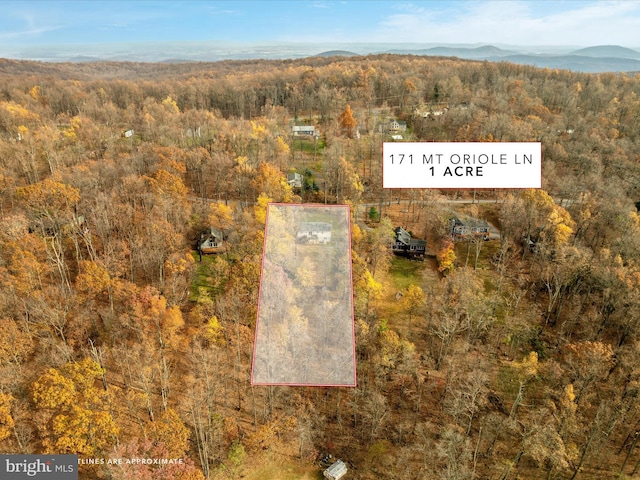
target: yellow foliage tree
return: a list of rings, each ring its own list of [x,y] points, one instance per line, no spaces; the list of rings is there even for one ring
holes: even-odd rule
[[[223,203],[211,203],[209,212],[208,221],[210,226],[224,230],[229,230],[233,225],[233,208]]]
[[[355,287],[356,305],[364,316],[368,316],[371,308],[371,304],[381,297],[383,289],[382,284],[376,280],[370,272],[365,267],[363,274],[355,283]]]
[[[184,203],[188,192],[187,188],[179,177],[165,170],[160,169],[151,177],[146,178],[150,185],[153,192],[157,194],[160,197],[169,197]]]
[[[112,399],[110,393],[94,386],[96,378],[105,372],[94,360],[87,358],[81,361],[69,363],[58,369],[49,369],[31,385],[31,400],[39,414],[37,425],[45,452],[52,453],[71,453],[89,456],[95,456],[105,451],[114,444],[119,430],[110,412]]]
[[[23,187],[16,188],[16,195],[23,205],[36,216],[55,217],[59,217],[61,213],[69,213],[80,198],[80,194],[78,189],[60,182],[50,179],[45,179],[43,181]]]
[[[176,412],[172,409],[168,408],[159,419],[151,424],[152,430],[152,436],[159,442],[163,442],[169,458],[182,458],[188,449],[188,445],[189,431],[184,424]]]
[[[144,337],[148,335],[155,336],[160,347],[163,348],[168,345],[174,345],[178,339],[176,334],[178,330],[184,326],[184,320],[179,307],[175,305],[171,306],[167,306],[167,299],[154,288],[149,286],[143,289],[136,295],[132,301],[132,307],[134,320]]]
[[[170,96],[167,96],[162,102],[163,107],[168,111],[172,113],[179,113],[180,111],[176,101]]]
[[[455,267],[455,263],[456,257],[454,249],[454,244],[450,241],[444,241],[441,248],[436,254],[436,256],[438,263],[438,271],[444,274],[451,272]]]
[[[34,348],[33,342],[30,335],[20,329],[14,320],[7,318],[0,318],[0,332],[3,332],[0,336],[0,366],[9,363],[20,364],[23,360]]]
[[[419,286],[411,284],[407,289],[403,297],[403,304],[409,316],[409,324],[408,329],[410,330],[413,317],[421,312],[425,305],[426,299],[424,292]]]
[[[267,207],[268,203],[272,202],[272,200],[266,193],[261,193],[258,198],[256,204],[254,208],[254,215],[257,222],[263,226],[266,222],[266,217]]]
[[[83,260],[79,262],[79,273],[76,278],[76,291],[86,298],[98,298],[106,294],[110,291],[112,284],[112,280],[108,272],[104,266],[98,262],[89,260]]]
[[[293,192],[291,187],[286,180],[286,178],[278,168],[263,161],[258,168],[257,175],[253,183],[254,189],[265,194],[277,202],[284,203],[290,203],[293,199]]]
[[[278,136],[276,140],[276,150],[277,154],[281,156],[285,156],[290,154],[290,148],[287,144],[282,137]]]
[[[11,414],[11,403],[13,399],[11,395],[0,392],[0,442],[1,442],[10,436],[14,426],[14,421]]]

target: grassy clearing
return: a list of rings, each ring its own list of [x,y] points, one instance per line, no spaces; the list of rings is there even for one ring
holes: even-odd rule
[[[192,254],[196,265],[196,269],[190,288],[189,300],[194,302],[198,299],[199,293],[203,288],[206,291],[213,297],[221,287],[220,282],[221,281],[215,282],[213,276],[215,269],[213,268],[216,261],[217,263],[217,254],[203,255],[202,257],[202,261],[199,261],[199,256],[197,251],[193,249]]]
[[[496,240],[488,241],[479,240],[478,244],[480,251],[478,258],[477,270],[493,269],[492,260],[495,255],[499,252],[500,246],[500,242]],[[457,265],[460,267],[464,267],[466,262],[468,267],[474,268],[476,251],[476,244],[472,242],[470,245],[467,241],[460,241],[455,243],[455,252],[457,260]],[[468,264],[467,261],[467,250],[468,252]]]
[[[404,257],[394,256],[392,259],[389,272],[393,288],[397,291],[405,290],[410,285],[415,284],[422,287],[422,272],[425,266],[424,262],[410,260]]]
[[[400,291],[403,292],[411,285],[416,285],[424,289],[425,277],[425,270],[427,267],[427,262],[413,261],[403,257],[393,256],[390,264],[388,275],[382,281],[384,288],[382,297],[377,308],[378,317],[382,319],[392,320],[396,329],[401,323],[400,317],[404,315],[404,307],[402,301],[395,298],[396,292]]]
[[[308,154],[318,154],[325,148],[325,144],[323,140],[319,138],[315,143],[313,140],[301,139],[294,139],[292,143],[292,150],[295,150],[296,153],[301,151]]]
[[[319,467],[298,464],[291,461],[284,461],[280,459],[276,460],[274,459],[267,464],[254,470],[242,478],[249,480],[319,480],[323,478],[322,474]]]

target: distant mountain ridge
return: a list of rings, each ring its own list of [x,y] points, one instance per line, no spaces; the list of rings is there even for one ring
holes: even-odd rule
[[[579,55],[600,58],[600,57],[623,58],[640,59],[640,52],[632,49],[615,45],[604,45],[602,46],[594,46],[581,49],[571,52],[571,55]]]
[[[315,55],[313,56],[320,57],[342,56],[351,57],[356,56],[360,56],[360,54],[353,52],[345,50],[329,50],[331,51],[326,51]]]
[[[600,45],[583,48],[576,46],[530,46],[465,44],[407,43],[311,43],[286,42],[251,44],[236,44],[210,41],[206,42],[164,42],[109,44],[63,45],[29,45],[11,49],[0,44],[0,58],[40,61],[47,63],[68,62],[79,64],[99,62],[123,62],[163,63],[172,64],[194,62],[214,62],[226,60],[289,60],[311,57],[353,56],[375,54],[408,54],[425,56],[455,57],[466,60],[500,62],[505,61],[542,67],[564,69],[590,73],[609,72],[640,72],[640,50],[614,45]]]
[[[390,50],[385,53],[410,54],[436,56],[448,56],[469,59],[486,59],[492,57],[508,56],[519,53],[519,52],[511,50],[506,50],[490,45],[487,45],[473,48],[459,47],[434,47],[426,49],[414,50]]]
[[[436,47],[425,49],[399,49],[389,50],[384,53],[406,54],[453,57],[470,60],[483,60],[495,62],[506,61],[518,64],[532,65],[543,68],[554,68],[565,69],[589,73],[612,72],[633,72],[640,71],[640,52],[629,48],[613,45],[594,46],[576,50],[562,54],[543,54],[502,49],[491,45],[486,45],[479,47],[472,48],[466,47]]]
[[[640,71],[640,60],[636,60],[628,58],[600,57],[590,57],[582,55],[559,55],[555,56],[535,55],[515,55],[511,56],[489,59],[489,61],[507,61],[518,64],[531,65],[541,68],[551,68],[564,69],[588,73],[617,72],[633,72]]]

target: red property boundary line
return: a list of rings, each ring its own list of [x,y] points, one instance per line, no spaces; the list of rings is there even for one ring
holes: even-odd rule
[[[261,262],[261,267],[259,287],[258,302],[252,357],[252,361],[250,381],[251,386],[291,386],[314,387],[343,387],[352,388],[357,387],[357,365],[356,342],[354,298],[353,279],[352,244],[351,217],[351,210],[350,205],[346,204],[335,205],[319,204],[268,203],[265,221],[265,232],[263,240],[263,252]],[[354,375],[352,384],[325,384],[303,383],[259,383],[253,381],[254,376],[255,358],[258,332],[258,326],[260,315],[260,304],[262,292],[262,278],[266,253],[266,246],[269,211],[272,205],[277,206],[307,207],[316,208],[346,208],[347,212],[348,240],[348,252],[349,272],[351,292],[351,310],[352,344]]]

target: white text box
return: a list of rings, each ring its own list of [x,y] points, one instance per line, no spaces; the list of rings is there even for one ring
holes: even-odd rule
[[[383,188],[453,188],[457,189],[472,188],[541,188],[541,167],[542,159],[541,142],[386,142],[383,145]]]

